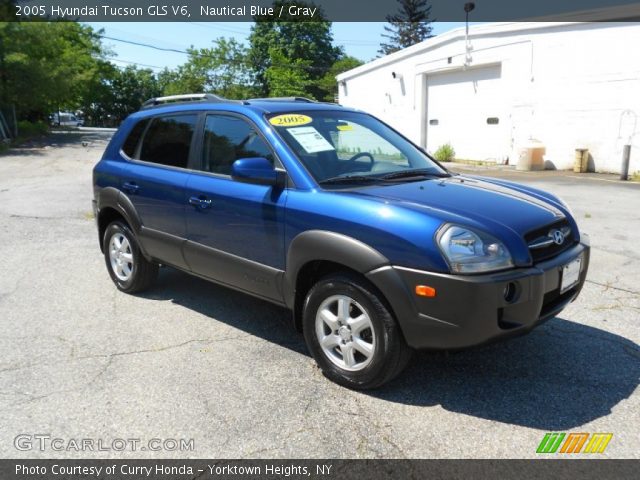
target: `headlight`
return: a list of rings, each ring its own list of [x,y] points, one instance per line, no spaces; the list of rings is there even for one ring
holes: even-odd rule
[[[448,225],[438,234],[438,244],[449,264],[452,273],[479,273],[505,269],[513,266],[512,258],[506,247],[494,237],[486,233],[455,225]]]

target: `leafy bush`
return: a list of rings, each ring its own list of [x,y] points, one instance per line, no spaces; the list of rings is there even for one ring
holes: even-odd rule
[[[18,136],[21,138],[28,138],[40,136],[47,134],[49,130],[49,128],[47,124],[41,121],[36,122],[22,121],[18,121]]]
[[[455,150],[451,145],[447,143],[439,147],[434,154],[434,156],[438,161],[443,162],[450,162],[454,160],[455,156]]]

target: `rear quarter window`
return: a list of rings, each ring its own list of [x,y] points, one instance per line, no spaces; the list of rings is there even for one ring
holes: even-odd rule
[[[122,151],[130,158],[135,158],[136,150],[140,140],[142,136],[149,121],[147,118],[138,122],[133,128],[127,137],[122,147]]]

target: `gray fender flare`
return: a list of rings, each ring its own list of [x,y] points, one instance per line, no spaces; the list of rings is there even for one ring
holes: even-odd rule
[[[345,235],[333,232],[321,230],[310,230],[299,234],[291,242],[287,254],[284,284],[284,295],[287,306],[294,308],[296,284],[300,269],[306,264],[312,261],[328,261],[341,264],[363,274],[375,269],[389,264],[389,260],[379,252],[361,241]]]
[[[107,208],[112,208],[124,217],[130,227],[137,237],[142,229],[142,223],[133,204],[129,198],[119,190],[113,187],[106,187],[100,191],[97,201],[97,206],[100,212]],[[147,255],[143,246],[138,242],[143,253],[146,257]],[[102,249],[102,238],[99,239]]]
[[[390,261],[378,251],[361,241],[348,236],[329,231],[311,230],[300,234],[293,239],[288,250],[285,276],[284,281],[284,298],[286,306],[294,311],[294,319],[296,323],[296,286],[298,275],[302,267],[309,262],[321,260],[337,263],[345,266],[362,274],[378,289],[390,306],[404,334],[407,322],[417,317],[417,311],[411,293],[396,270],[390,265]]]

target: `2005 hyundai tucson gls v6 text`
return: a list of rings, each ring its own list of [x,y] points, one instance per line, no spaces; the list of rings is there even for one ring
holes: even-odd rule
[[[378,387],[401,373],[414,349],[458,349],[523,334],[556,315],[579,294],[587,274],[590,247],[564,202],[550,193],[506,181],[451,173],[394,129],[364,112],[298,98],[234,101],[203,94],[151,99],[123,122],[94,170],[94,209],[107,270],[118,289],[132,294],[151,285],[161,263],[289,308],[295,325],[302,332],[310,352],[327,377],[343,385],[361,389]]]

